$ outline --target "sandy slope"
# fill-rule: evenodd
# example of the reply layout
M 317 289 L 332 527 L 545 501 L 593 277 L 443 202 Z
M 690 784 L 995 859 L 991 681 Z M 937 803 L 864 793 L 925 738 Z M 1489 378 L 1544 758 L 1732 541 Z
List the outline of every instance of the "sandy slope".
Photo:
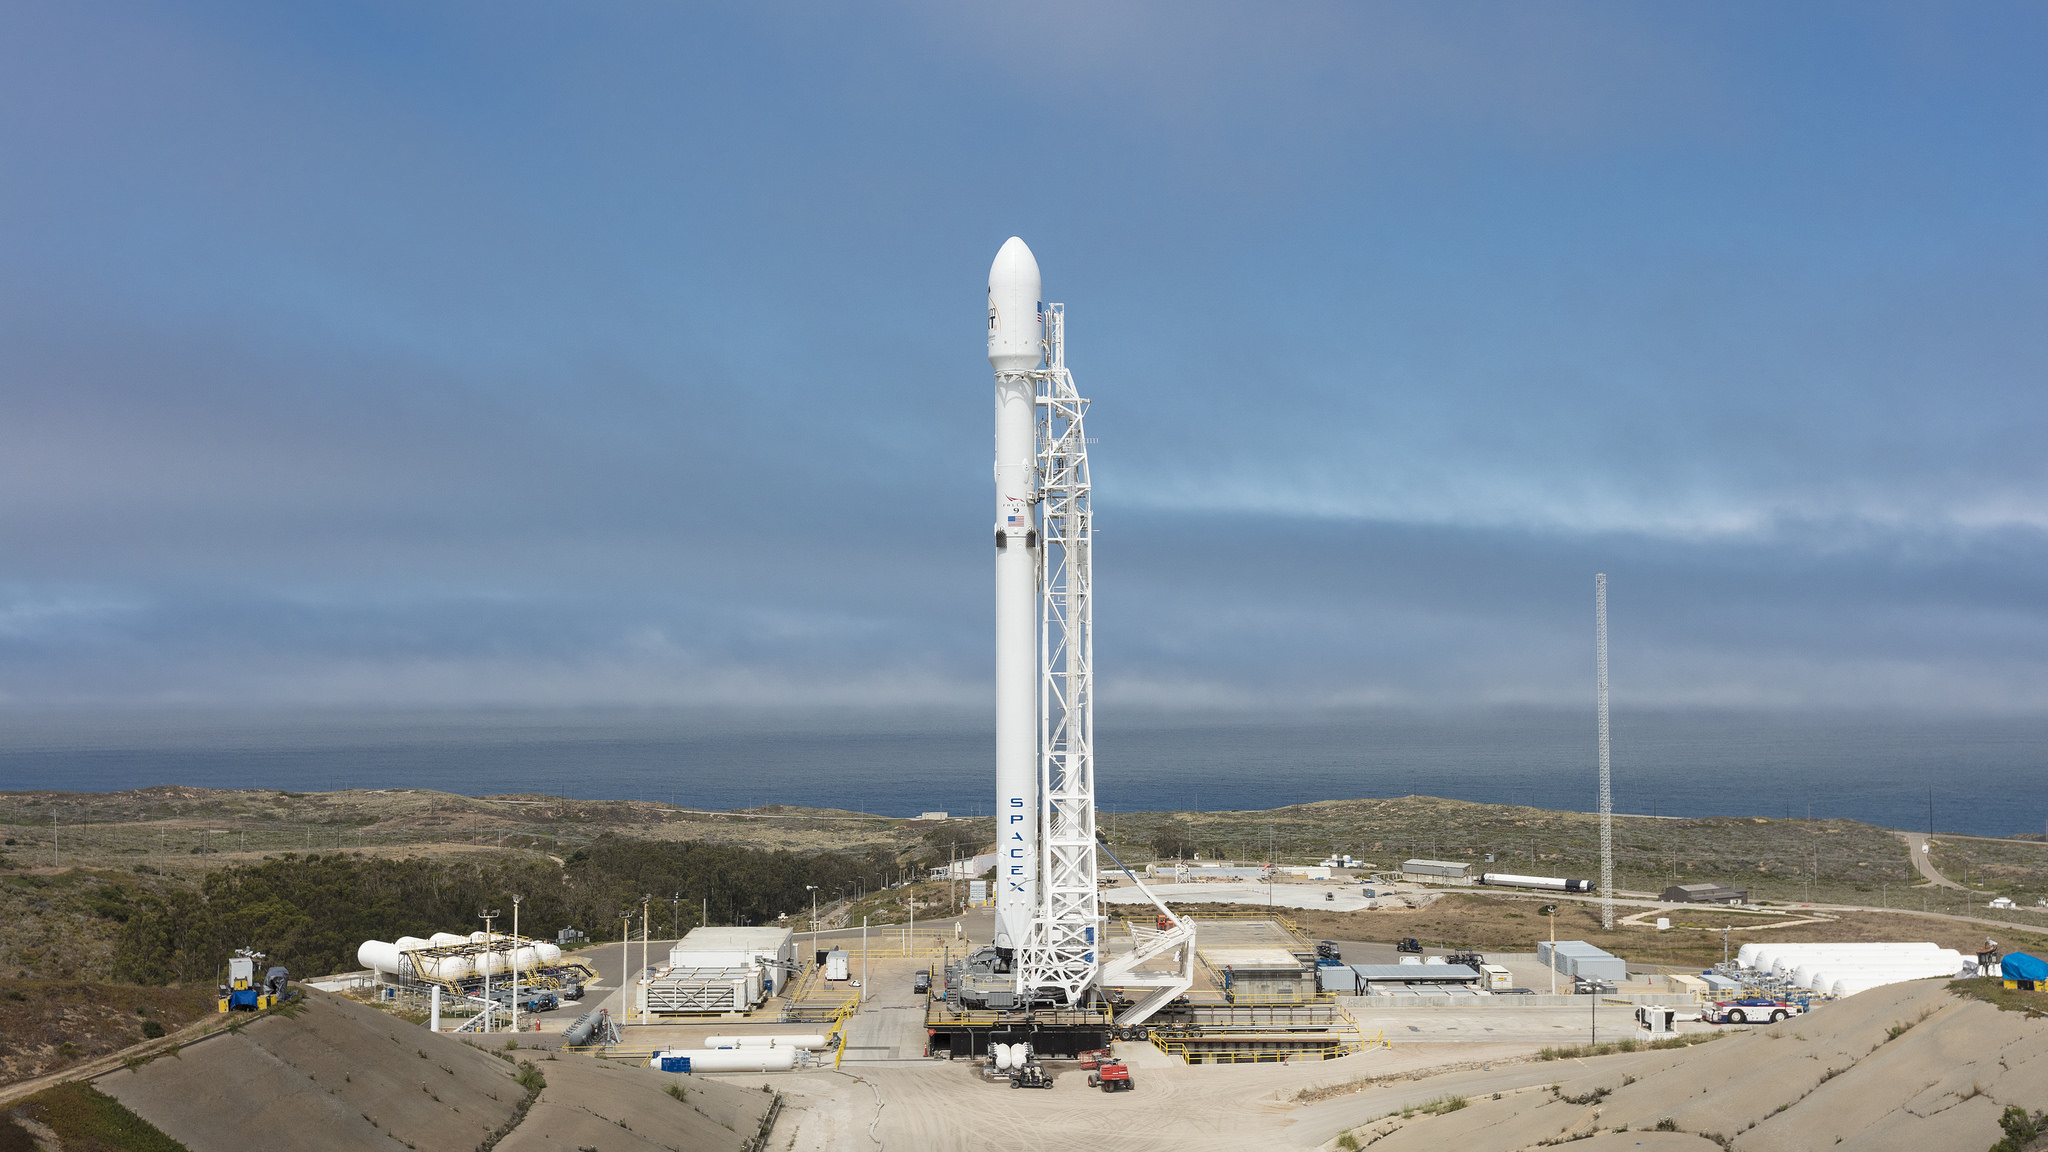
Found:
M 1359 1140 L 1382 1152 L 1458 1147 L 1463 1152 L 1525 1149 L 1590 1131 L 1628 1130 L 1634 1140 L 1667 1119 L 1678 1131 L 1670 1147 L 1710 1148 L 1706 1135 L 1728 1137 L 1739 1152 L 1785 1152 L 1832 1148 L 1880 1150 L 1981 1149 L 2000 1139 L 1997 1117 L 2006 1105 L 2048 1109 L 2048 1023 L 1947 994 L 1939 981 L 1922 981 L 1874 990 L 1821 1008 L 1810 1015 L 1689 1050 L 1621 1055 L 1556 1066 L 1555 1088 L 1473 1100 L 1468 1108 L 1440 1116 L 1384 1121 L 1357 1132 Z
M 515 1066 L 452 1035 L 438 1035 L 345 999 L 307 989 L 305 1010 L 293 1017 L 269 1016 L 139 1067 L 101 1075 L 95 1085 L 196 1152 L 256 1152 L 285 1147 L 301 1152 L 336 1152 L 359 1149 L 472 1149 L 514 1119 L 525 1090 L 514 1080 Z M 496 1146 L 509 1151 L 592 1148 L 605 1152 L 643 1152 L 647 1149 L 730 1149 L 755 1132 L 772 1099 L 753 1085 L 671 1076 L 638 1068 L 525 1050 L 512 1055 L 535 1061 L 548 1084 L 520 1124 Z M 679 1102 L 664 1091 L 671 1082 L 687 1087 L 687 1100 Z

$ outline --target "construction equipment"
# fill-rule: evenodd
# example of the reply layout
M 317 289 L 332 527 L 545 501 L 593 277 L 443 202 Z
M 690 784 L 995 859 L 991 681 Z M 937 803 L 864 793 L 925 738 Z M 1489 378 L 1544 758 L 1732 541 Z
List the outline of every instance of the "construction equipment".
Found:
M 256 962 L 265 958 L 265 954 L 241 948 L 228 962 L 227 982 L 219 985 L 218 1012 L 266 1010 L 289 998 L 288 971 L 284 966 L 271 966 L 260 983 L 256 977 Z
M 1095 1071 L 1091 1072 L 1089 1080 L 1090 1087 L 1099 1087 L 1103 1092 L 1127 1091 L 1135 1088 L 1128 1066 L 1120 1061 L 1111 1060 L 1098 1065 Z

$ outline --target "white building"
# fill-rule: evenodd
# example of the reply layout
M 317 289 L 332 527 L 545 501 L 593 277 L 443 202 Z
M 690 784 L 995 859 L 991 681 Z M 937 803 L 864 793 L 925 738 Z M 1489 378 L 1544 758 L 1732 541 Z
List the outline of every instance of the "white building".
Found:
M 779 927 L 701 927 L 692 930 L 671 948 L 669 963 L 672 969 L 741 969 L 756 966 L 762 967 L 761 985 L 767 996 L 780 994 L 795 974 L 797 956 L 794 934 L 790 929 Z

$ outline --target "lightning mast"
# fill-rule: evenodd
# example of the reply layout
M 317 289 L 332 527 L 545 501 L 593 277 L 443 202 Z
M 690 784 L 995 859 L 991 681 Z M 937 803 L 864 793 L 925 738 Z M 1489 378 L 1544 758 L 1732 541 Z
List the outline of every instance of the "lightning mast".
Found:
M 1614 906 L 1612 840 L 1612 811 L 1608 664 L 1607 577 L 1596 573 L 1596 687 L 1598 726 L 1599 797 L 1601 869 L 1601 908 L 1603 928 L 1611 930 L 1614 924 Z

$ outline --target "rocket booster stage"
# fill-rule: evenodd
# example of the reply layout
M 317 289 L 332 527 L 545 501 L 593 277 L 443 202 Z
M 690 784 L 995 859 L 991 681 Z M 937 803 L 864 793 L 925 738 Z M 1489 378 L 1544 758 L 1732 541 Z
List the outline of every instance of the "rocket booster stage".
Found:
M 994 945 L 1011 950 L 1024 944 L 1037 903 L 1039 724 L 1037 701 L 1038 660 L 1036 640 L 1040 540 L 1035 503 L 1036 445 L 1036 386 L 1030 374 L 1042 357 L 1044 322 L 1040 272 L 1032 252 L 1020 238 L 1012 237 L 998 250 L 988 278 L 988 356 L 995 373 L 996 591 L 997 645 L 996 770 L 997 855 Z

